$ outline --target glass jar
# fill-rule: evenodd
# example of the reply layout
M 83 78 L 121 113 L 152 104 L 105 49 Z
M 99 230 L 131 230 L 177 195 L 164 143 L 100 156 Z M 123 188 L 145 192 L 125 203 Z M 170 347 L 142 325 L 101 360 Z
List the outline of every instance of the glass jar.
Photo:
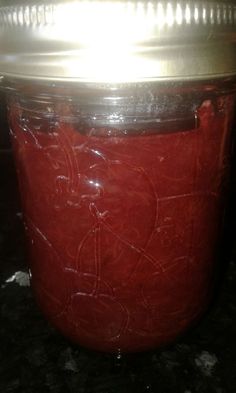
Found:
M 0 68 L 7 97 L 10 127 L 20 187 L 28 244 L 32 286 L 38 302 L 48 319 L 64 334 L 79 344 L 101 351 L 141 351 L 170 343 L 198 319 L 206 309 L 211 298 L 214 279 L 215 264 L 220 236 L 229 169 L 235 97 L 235 83 L 232 68 L 219 74 L 212 66 L 212 73 L 199 74 L 194 78 L 188 74 L 167 77 L 163 75 L 145 80 L 135 75 L 135 81 L 122 80 L 113 82 L 81 79 L 72 75 L 72 79 L 58 77 L 55 67 L 51 76 L 41 67 L 45 75 L 31 75 L 29 69 L 24 75 L 20 57 L 12 63 L 12 71 L 7 70 L 9 56 L 0 63 Z M 182 72 L 180 67 L 173 72 Z M 19 75 L 13 70 L 17 66 Z

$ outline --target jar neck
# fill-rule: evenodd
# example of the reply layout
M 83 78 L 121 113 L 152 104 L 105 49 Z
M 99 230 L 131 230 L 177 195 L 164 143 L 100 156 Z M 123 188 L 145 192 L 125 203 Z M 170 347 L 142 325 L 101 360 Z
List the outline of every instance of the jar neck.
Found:
M 16 100 L 22 111 L 30 112 L 33 117 L 46 117 L 54 122 L 58 120 L 70 124 L 74 124 L 81 133 L 93 135 L 114 136 L 139 134 L 143 135 L 157 133 L 175 132 L 181 130 L 197 129 L 198 125 L 198 109 L 203 101 L 210 100 L 214 104 L 218 96 L 236 91 L 236 80 L 222 80 L 205 82 L 173 83 L 148 83 L 112 85 L 76 84 L 65 84 L 31 83 L 5 80 L 3 86 L 10 100 Z M 217 104 L 214 105 L 217 111 Z

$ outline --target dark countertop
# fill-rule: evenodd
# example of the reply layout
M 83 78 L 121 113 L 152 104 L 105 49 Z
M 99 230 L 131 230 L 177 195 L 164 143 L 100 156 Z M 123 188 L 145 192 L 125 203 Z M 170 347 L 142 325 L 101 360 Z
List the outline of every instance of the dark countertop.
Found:
M 15 272 L 26 272 L 24 240 L 15 174 L 10 152 L 1 151 L 0 158 L 2 181 L 0 208 L 0 261 L 0 294 L 1 304 L 0 343 L 0 393 L 48 393 L 121 393 L 157 392 L 164 393 L 236 393 L 236 267 L 234 254 L 221 261 L 228 266 L 222 273 L 222 281 L 218 288 L 217 295 L 212 305 L 200 323 L 186 335 L 173 345 L 161 351 L 117 357 L 89 351 L 72 344 L 53 329 L 44 318 L 37 306 L 27 285 L 27 277 L 19 273 L 14 277 Z

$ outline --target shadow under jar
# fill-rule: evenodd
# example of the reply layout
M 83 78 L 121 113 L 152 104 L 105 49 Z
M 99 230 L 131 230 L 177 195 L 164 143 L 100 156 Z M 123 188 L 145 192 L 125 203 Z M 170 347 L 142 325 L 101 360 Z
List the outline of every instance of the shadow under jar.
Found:
M 50 321 L 64 334 L 79 344 L 102 351 L 138 351 L 150 349 L 170 343 L 200 317 L 208 305 L 212 292 L 215 263 L 222 223 L 229 168 L 235 99 L 235 85 L 233 77 L 209 78 L 198 76 L 199 82 L 189 77 L 179 81 L 140 81 L 129 83 L 88 83 L 77 81 L 68 84 L 66 80 L 44 82 L 43 77 L 39 78 L 13 77 L 5 71 L 3 84 L 7 95 L 9 121 L 22 200 L 28 244 L 32 286 L 40 306 Z

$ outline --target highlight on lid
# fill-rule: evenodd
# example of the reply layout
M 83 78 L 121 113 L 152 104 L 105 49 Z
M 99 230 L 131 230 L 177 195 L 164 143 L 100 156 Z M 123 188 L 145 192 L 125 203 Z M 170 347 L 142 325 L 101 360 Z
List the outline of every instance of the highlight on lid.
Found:
M 111 18 L 115 23 L 120 16 L 128 18 L 130 22 L 135 19 L 141 23 L 155 25 L 159 28 L 176 25 L 187 24 L 209 24 L 223 25 L 234 24 L 236 20 L 236 5 L 232 3 L 215 1 L 212 2 L 204 1 L 193 2 L 189 1 L 101 1 L 84 1 L 77 0 L 54 3 L 34 4 L 25 2 L 20 6 L 9 6 L 1 7 L 0 19 L 2 23 L 7 24 L 27 26 L 32 25 L 49 25 L 57 23 L 63 25 L 67 25 L 67 18 L 70 18 L 70 24 L 78 25 L 78 16 L 80 21 L 85 22 L 82 18 L 87 18 L 86 22 L 98 20 L 102 13 L 108 23 Z M 93 18 L 92 14 L 97 17 Z

